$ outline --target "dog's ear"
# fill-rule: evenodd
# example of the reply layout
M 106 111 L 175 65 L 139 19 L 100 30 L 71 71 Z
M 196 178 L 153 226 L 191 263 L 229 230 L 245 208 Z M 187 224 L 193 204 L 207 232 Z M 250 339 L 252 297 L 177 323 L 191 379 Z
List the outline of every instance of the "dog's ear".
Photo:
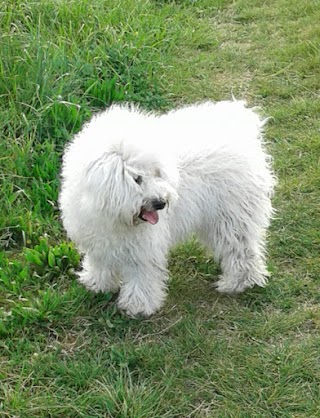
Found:
M 89 165 L 85 173 L 84 179 L 87 192 L 96 202 L 104 208 L 108 202 L 110 206 L 117 207 L 119 199 L 121 199 L 121 190 L 123 190 L 124 178 L 124 167 L 121 155 L 115 152 L 111 153 L 105 153 Z

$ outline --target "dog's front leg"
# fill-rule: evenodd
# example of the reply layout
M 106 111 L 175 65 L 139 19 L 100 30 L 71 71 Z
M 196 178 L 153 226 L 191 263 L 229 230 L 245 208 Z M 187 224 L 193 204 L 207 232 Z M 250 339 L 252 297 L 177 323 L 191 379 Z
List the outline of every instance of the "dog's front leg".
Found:
M 160 268 L 153 266 L 146 267 L 146 265 L 140 266 L 136 265 L 129 268 L 124 272 L 123 283 L 121 287 L 117 306 L 129 316 L 134 317 L 138 315 L 150 316 L 162 307 L 166 296 L 166 289 L 167 273 L 165 269 Z

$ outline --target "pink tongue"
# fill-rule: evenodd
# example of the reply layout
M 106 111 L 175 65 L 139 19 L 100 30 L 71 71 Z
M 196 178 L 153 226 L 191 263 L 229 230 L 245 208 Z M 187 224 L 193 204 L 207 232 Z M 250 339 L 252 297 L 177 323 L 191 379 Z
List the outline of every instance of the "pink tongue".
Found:
M 159 217 L 157 211 L 149 211 L 143 210 L 141 215 L 143 219 L 147 221 L 151 224 L 153 225 L 157 223 L 159 219 Z

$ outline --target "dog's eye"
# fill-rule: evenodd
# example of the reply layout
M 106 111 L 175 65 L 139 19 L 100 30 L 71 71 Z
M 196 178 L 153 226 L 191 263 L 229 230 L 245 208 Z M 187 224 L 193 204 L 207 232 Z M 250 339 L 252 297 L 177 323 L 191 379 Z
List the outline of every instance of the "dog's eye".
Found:
M 135 182 L 139 185 L 143 184 L 142 183 L 142 176 L 138 175 L 138 176 L 134 178 Z

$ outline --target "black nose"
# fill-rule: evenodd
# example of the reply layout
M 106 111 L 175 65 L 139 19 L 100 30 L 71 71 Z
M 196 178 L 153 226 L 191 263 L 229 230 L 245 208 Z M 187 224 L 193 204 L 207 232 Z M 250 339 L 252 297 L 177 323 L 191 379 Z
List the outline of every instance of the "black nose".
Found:
M 154 200 L 153 199 L 152 204 L 153 209 L 158 210 L 162 210 L 166 206 L 166 202 L 163 200 Z

